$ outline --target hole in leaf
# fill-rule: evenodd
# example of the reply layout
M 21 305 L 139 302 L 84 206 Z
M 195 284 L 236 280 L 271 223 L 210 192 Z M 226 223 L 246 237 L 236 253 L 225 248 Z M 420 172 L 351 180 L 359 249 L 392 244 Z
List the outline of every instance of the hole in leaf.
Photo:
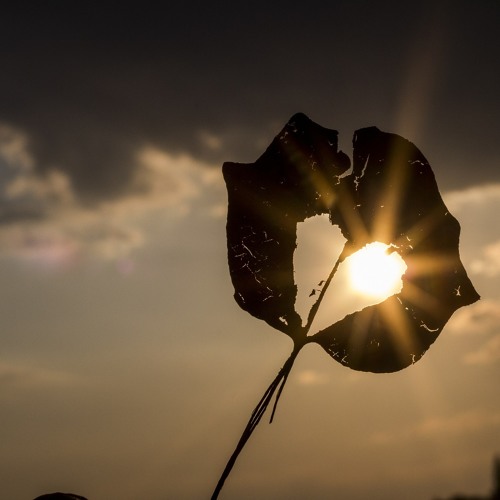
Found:
M 294 279 L 298 289 L 295 304 L 295 309 L 302 319 L 302 324 L 305 325 L 310 310 L 316 300 L 344 246 L 346 240 L 343 236 L 338 226 L 333 226 L 329 220 L 329 216 L 326 214 L 309 218 L 297 224 L 297 247 L 293 255 Z
M 402 277 L 407 267 L 401 256 L 395 251 L 394 247 L 378 242 L 374 242 L 367 245 L 349 257 L 341 264 L 332 282 L 327 290 L 309 333 L 310 335 L 331 325 L 347 315 L 371 305 L 377 304 L 389 297 L 400 292 L 402 287 Z M 294 253 L 294 279 L 298 289 L 295 305 L 295 309 L 302 318 L 302 324 L 305 325 L 309 312 L 316 301 L 334 264 L 342 251 L 346 241 L 337 225 L 331 225 L 327 214 L 309 218 L 297 224 L 297 247 Z
M 379 242 L 375 242 L 367 245 L 350 256 L 340 264 L 337 272 L 325 294 L 322 305 L 319 309 L 312 326 L 310 334 L 314 333 L 328 327 L 348 315 L 372 305 L 380 303 L 389 297 L 400 292 L 402 288 L 402 277 L 407 267 L 403 259 L 392 247 Z

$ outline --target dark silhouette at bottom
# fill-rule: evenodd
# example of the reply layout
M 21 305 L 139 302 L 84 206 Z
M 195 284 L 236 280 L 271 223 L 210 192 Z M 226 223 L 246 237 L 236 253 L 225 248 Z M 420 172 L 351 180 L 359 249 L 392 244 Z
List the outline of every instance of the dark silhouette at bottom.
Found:
M 472 495 L 456 494 L 446 499 L 434 499 L 437 500 L 500 500 L 500 457 L 496 457 L 494 461 L 493 476 L 493 482 L 494 480 L 493 489 L 491 495 L 487 496 L 476 495 Z
M 88 500 L 87 498 L 79 495 L 68 493 L 54 492 L 56 493 L 45 494 L 37 497 L 33 500 Z

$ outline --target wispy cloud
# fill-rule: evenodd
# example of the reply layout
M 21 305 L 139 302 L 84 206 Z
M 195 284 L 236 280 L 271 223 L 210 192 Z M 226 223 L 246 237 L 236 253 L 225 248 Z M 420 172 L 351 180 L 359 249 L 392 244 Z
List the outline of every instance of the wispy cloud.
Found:
M 491 338 L 482 346 L 478 349 L 472 352 L 467 354 L 464 358 L 464 363 L 471 365 L 486 365 L 494 363 L 500 361 L 500 334 L 498 334 Z
M 124 198 L 125 204 L 137 203 L 134 208 L 140 211 L 167 207 L 177 213 L 185 213 L 191 209 L 193 201 L 198 198 L 206 188 L 222 181 L 220 169 L 211 168 L 206 164 L 196 160 L 188 154 L 172 155 L 165 151 L 154 147 L 145 147 L 138 151 L 137 156 L 138 167 L 131 184 L 130 194 Z
M 30 168 L 33 164 L 33 160 L 27 149 L 27 144 L 28 142 L 26 134 L 25 134 L 17 128 L 3 122 L 0 125 L 0 158 L 8 165 L 14 165 L 19 166 L 22 168 Z
M 11 389 L 19 390 L 24 389 L 44 387 L 63 387 L 72 386 L 82 382 L 76 375 L 63 371 L 34 366 L 26 363 L 0 362 L 0 391 Z
M 459 335 L 481 335 L 494 333 L 500 330 L 500 299 L 483 299 L 470 306 L 459 309 L 451 318 L 446 327 L 448 332 Z
M 297 372 L 294 378 L 299 385 L 308 386 L 322 385 L 328 382 L 328 377 L 327 375 L 316 370 L 302 370 Z
M 444 199 L 448 207 L 452 213 L 466 207 L 475 206 L 475 207 L 487 205 L 494 203 L 500 203 L 500 183 L 491 183 L 493 184 L 488 184 L 476 186 L 460 190 L 450 191 L 444 194 Z
M 500 183 L 492 183 L 472 187 L 456 191 L 444 193 L 443 198 L 450 211 L 459 221 L 462 227 L 461 242 L 461 249 L 465 249 L 468 271 L 472 274 L 480 275 L 489 278 L 500 275 L 500 227 L 497 220 L 500 209 Z
M 481 340 L 481 345 L 465 355 L 463 359 L 464 363 L 470 365 L 486 365 L 500 361 L 500 299 L 484 299 L 469 307 L 461 309 L 455 313 L 448 324 L 447 328 L 450 333 L 457 335 L 480 336 Z
M 481 249 L 478 257 L 471 262 L 471 272 L 474 274 L 481 274 L 491 278 L 500 275 L 500 240 L 499 240 L 487 245 Z
M 453 415 L 429 417 L 413 425 L 385 432 L 378 432 L 371 437 L 374 444 L 386 444 L 394 442 L 415 440 L 417 438 L 454 437 L 470 434 L 475 434 L 487 429 L 500 427 L 500 412 L 490 412 L 483 410 L 473 410 Z

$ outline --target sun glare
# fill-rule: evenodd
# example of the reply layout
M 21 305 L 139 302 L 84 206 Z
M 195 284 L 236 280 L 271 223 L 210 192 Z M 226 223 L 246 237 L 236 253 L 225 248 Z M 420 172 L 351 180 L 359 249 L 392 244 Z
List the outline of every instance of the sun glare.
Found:
M 402 282 L 401 278 L 407 267 L 400 255 L 394 251 L 390 252 L 389 246 L 379 242 L 375 242 L 367 245 L 347 259 L 349 270 L 350 285 L 356 291 L 368 296 L 375 297 L 386 297 L 399 292 L 402 286 Z

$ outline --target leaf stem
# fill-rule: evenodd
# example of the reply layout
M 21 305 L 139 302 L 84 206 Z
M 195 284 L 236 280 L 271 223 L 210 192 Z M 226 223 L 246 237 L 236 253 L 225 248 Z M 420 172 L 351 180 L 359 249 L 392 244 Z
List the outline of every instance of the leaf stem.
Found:
M 212 495 L 211 500 L 216 500 L 239 455 L 261 419 L 270 403 L 276 390 L 278 389 L 270 418 L 270 423 L 272 423 L 277 407 L 278 402 L 280 398 L 292 367 L 297 356 L 304 345 L 312 341 L 310 337 L 307 336 L 327 289 L 331 282 L 340 264 L 345 258 L 347 251 L 347 243 L 342 252 L 338 258 L 323 287 L 316 301 L 310 309 L 306 326 L 301 331 L 301 336 L 294 339 L 294 349 L 277 375 L 266 391 L 253 411 L 236 447 L 229 459 L 218 482 Z
M 280 396 L 289 374 L 295 360 L 304 343 L 296 343 L 292 352 L 279 372 L 264 394 L 252 413 L 250 419 L 245 428 L 233 453 L 229 459 L 221 476 L 212 495 L 211 500 L 216 500 L 240 453 L 261 419 L 273 397 L 276 390 L 279 386 L 279 390 L 273 408 L 271 419 L 271 423 L 275 413 L 278 400 Z
M 311 327 L 320 305 L 327 290 L 341 262 L 345 259 L 347 251 L 347 241 L 342 251 L 332 269 L 322 288 L 320 293 L 316 301 L 311 308 L 309 313 L 307 322 L 305 328 L 306 336 L 309 331 Z

